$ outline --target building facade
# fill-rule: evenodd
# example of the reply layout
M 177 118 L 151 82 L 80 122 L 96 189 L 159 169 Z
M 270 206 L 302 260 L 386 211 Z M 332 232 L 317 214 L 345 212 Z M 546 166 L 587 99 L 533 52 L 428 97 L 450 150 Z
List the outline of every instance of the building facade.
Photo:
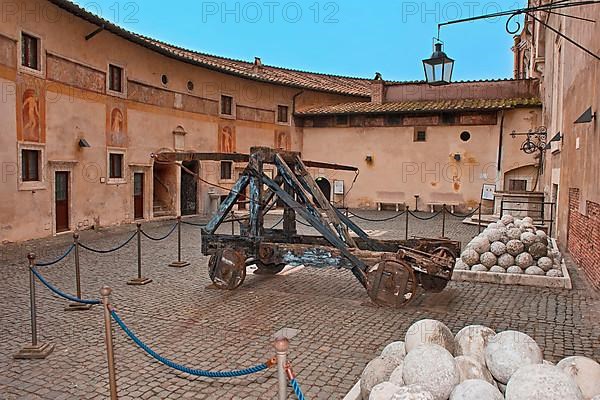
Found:
M 301 152 L 305 159 L 359 166 L 360 175 L 313 169 L 322 188 L 337 205 L 371 208 L 384 204 L 413 204 L 421 209 L 445 203 L 468 210 L 480 203 L 482 184 L 493 184 L 499 190 L 514 188 L 533 190 L 540 161 L 521 152 L 509 133 L 530 130 L 542 123 L 538 80 L 522 79 L 457 83 L 437 89 L 420 82 L 389 82 L 298 71 L 264 65 L 260 59 L 246 62 L 194 52 L 128 32 L 64 0 L 1 0 L 3 19 L 0 29 L 0 82 L 3 100 L 0 104 L 0 157 L 2 164 L 2 184 L 0 188 L 0 242 L 14 242 L 76 230 L 184 215 L 208 215 L 233 183 L 244 166 L 230 161 L 185 161 L 183 170 L 176 165 L 156 163 L 153 154 L 179 153 L 191 160 L 196 153 L 249 153 L 251 146 L 266 146 Z M 186 171 L 199 174 L 201 182 Z

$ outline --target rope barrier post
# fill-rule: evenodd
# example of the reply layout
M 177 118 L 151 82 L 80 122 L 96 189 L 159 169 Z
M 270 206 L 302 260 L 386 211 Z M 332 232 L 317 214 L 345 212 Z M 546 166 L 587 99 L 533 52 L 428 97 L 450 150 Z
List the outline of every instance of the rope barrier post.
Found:
M 190 265 L 190 263 L 185 261 L 181 261 L 181 224 L 182 224 L 181 220 L 181 216 L 177 216 L 177 230 L 178 252 L 178 256 L 177 261 L 175 261 L 169 264 L 169 267 L 180 268 L 182 268 Z
M 288 386 L 286 370 L 287 362 L 287 357 L 289 346 L 289 340 L 284 337 L 279 337 L 275 339 L 273 346 L 276 350 L 277 363 L 278 379 L 278 400 L 286 400 L 288 396 Z
M 442 213 L 442 238 L 445 238 L 446 218 L 446 204 L 443 204 Z
M 137 255 L 138 273 L 136 278 L 132 278 L 131 280 L 127 282 L 128 285 L 141 286 L 151 283 L 153 279 L 142 277 L 142 265 L 141 242 L 141 223 L 137 223 Z
M 74 245 L 75 274 L 76 280 L 76 297 L 80 299 L 82 298 L 81 283 L 80 269 L 79 250 L 79 235 L 78 231 L 73 233 Z M 65 307 L 65 311 L 78 311 L 89 310 L 92 306 L 92 304 L 72 303 Z
M 54 345 L 49 343 L 39 343 L 37 333 L 37 320 L 36 305 L 35 282 L 35 277 L 33 273 L 33 268 L 35 268 L 35 254 L 31 253 L 27 256 L 29 263 L 30 293 L 30 304 L 31 328 L 32 338 L 31 345 L 24 346 L 18 353 L 13 356 L 14 359 L 44 359 L 54 351 Z
M 118 399 L 116 382 L 116 374 L 113 342 L 113 338 L 110 309 L 111 309 L 110 300 L 110 295 L 112 291 L 109 287 L 103 287 L 100 291 L 104 312 L 105 337 L 105 341 L 107 353 L 107 357 L 109 380 L 110 396 L 111 400 L 115 400 Z
M 481 225 L 482 207 L 482 202 L 479 203 L 478 218 L 478 233 L 481 233 Z

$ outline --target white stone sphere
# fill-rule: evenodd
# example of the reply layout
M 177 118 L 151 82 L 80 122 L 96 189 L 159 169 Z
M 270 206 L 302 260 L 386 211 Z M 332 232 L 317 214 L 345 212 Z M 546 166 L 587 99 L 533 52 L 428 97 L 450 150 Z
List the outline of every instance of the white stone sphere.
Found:
M 409 385 L 401 387 L 393 396 L 391 400 L 434 400 L 434 396 L 421 385 Z
M 490 246 L 490 252 L 497 256 L 500 256 L 506 253 L 506 245 L 500 241 L 495 241 L 497 242 L 493 242 Z
M 518 228 L 512 228 L 507 230 L 507 235 L 510 240 L 519 240 L 522 233 L 520 229 Z
M 600 400 L 600 394 L 595 396 L 590 400 Z
M 528 253 L 521 253 L 515 257 L 515 261 L 516 265 L 517 265 L 523 269 L 525 269 L 533 265 L 534 263 L 533 257 Z
M 405 383 L 409 385 L 414 384 L 422 385 L 425 389 L 433 395 L 434 400 L 447 400 L 454 387 L 459 383 L 459 372 L 455 361 L 451 353 L 444 348 L 435 344 L 424 344 L 408 352 L 405 361 L 403 372 L 403 378 Z
M 506 269 L 511 266 L 514 265 L 515 261 L 514 257 L 511 255 L 507 253 L 505 253 L 498 257 L 498 265 Z
M 472 266 L 478 263 L 479 261 L 480 254 L 474 249 L 467 249 L 462 253 L 461 258 L 462 261 L 469 266 Z
M 520 228 L 523 223 L 523 220 L 518 218 L 514 220 L 514 223 L 515 227 Z
M 535 260 L 539 259 L 543 257 L 547 256 L 548 251 L 547 246 L 542 243 L 538 242 L 535 243 L 529 246 L 528 251 Z
M 537 238 L 537 236 L 533 233 L 529 232 L 525 232 L 521 234 L 520 239 L 520 240 L 526 247 L 531 245 L 536 242 Z
M 467 380 L 456 386 L 450 396 L 450 400 L 504 400 L 502 393 L 494 386 L 488 382 L 478 379 L 470 379 L 472 380 Z
M 524 273 L 523 269 L 516 265 L 514 265 L 507 268 L 507 273 L 514 274 L 522 274 Z
M 470 248 L 474 250 L 479 254 L 485 253 L 485 252 L 489 251 L 490 246 L 490 242 L 488 238 L 483 236 L 479 237 L 477 237 L 471 241 Z
M 529 217 L 525 217 L 521 220 L 524 222 L 522 223 L 533 224 L 533 218 Z
M 489 229 L 495 229 L 499 226 L 498 225 L 496 222 L 492 222 L 490 223 L 489 223 L 486 229 L 486 230 Z
M 471 325 L 463 328 L 459 331 L 455 337 L 456 349 L 455 354 L 458 356 L 468 356 L 485 365 L 485 348 L 486 348 L 490 338 L 496 335 L 495 331 L 487 327 L 480 325 Z
M 536 229 L 535 229 L 534 225 L 524 222 L 523 222 L 521 226 L 521 229 L 530 233 L 536 234 L 535 233 Z
M 525 247 L 523 243 L 519 240 L 511 240 L 506 244 L 506 248 L 507 252 L 513 256 L 516 256 L 522 253 L 525 249 Z
M 368 363 L 361 376 L 360 383 L 361 395 L 363 399 L 368 399 L 371 391 L 377 384 L 387 381 L 393 371 L 397 366 L 395 360 L 385 357 L 377 357 Z
M 454 270 L 469 270 L 470 268 L 470 266 L 463 261 L 462 258 L 458 258 L 455 263 Z
M 516 331 L 504 331 L 489 339 L 488 345 L 485 350 L 486 365 L 496 380 L 501 383 L 506 384 L 514 372 L 518 369 L 524 366 L 534 364 L 541 364 L 543 360 L 542 351 L 534 340 L 526 334 Z
M 498 265 L 494 265 L 496 266 L 491 267 L 489 271 L 489 272 L 496 273 L 506 273 L 506 269 Z
M 497 257 L 491 252 L 486 252 L 480 256 L 480 263 L 486 267 L 489 268 L 493 267 L 497 262 Z
M 477 264 L 471 267 L 471 271 L 478 272 L 487 272 L 489 271 L 487 267 L 481 264 Z
M 397 385 L 390 382 L 382 382 L 373 387 L 367 400 L 390 400 L 395 393 L 401 388 Z
M 589 399 L 596 395 L 600 395 L 600 364 L 589 358 L 581 356 L 576 356 L 572 357 L 568 357 L 560 361 L 556 366 L 560 368 L 573 378 L 581 391 L 584 399 Z
M 438 345 L 444 348 L 452 354 L 454 354 L 455 346 L 454 336 L 450 330 L 446 325 L 439 321 L 431 319 L 423 319 L 412 324 L 407 331 L 405 338 L 405 344 L 406 352 L 409 353 L 414 349 L 423 344 L 433 344 Z
M 509 214 L 506 214 L 502 216 L 500 221 L 505 225 L 510 225 L 508 224 L 514 223 L 514 218 L 513 216 Z
M 394 369 L 390 376 L 389 381 L 390 382 L 398 386 L 404 386 L 403 373 L 403 371 L 404 361 L 402 361 L 399 366 Z
M 507 385 L 505 396 L 506 400 L 583 400 L 582 394 L 575 381 L 565 372 L 557 366 L 552 366 L 539 364 L 537 365 L 527 365 L 520 368 L 514 373 Z
M 491 374 L 487 368 L 479 362 L 473 358 L 469 356 L 456 356 L 455 359 L 459 370 L 460 382 L 472 379 L 480 379 L 492 384 L 495 382 Z
M 380 356 L 390 358 L 395 360 L 399 364 L 402 362 L 406 354 L 405 345 L 403 341 L 396 341 L 387 345 L 382 351 Z
M 546 276 L 556 278 L 563 277 L 563 273 L 561 270 L 555 269 L 551 269 L 550 271 L 546 272 Z
M 546 275 L 546 272 L 545 272 L 540 268 L 537 266 L 532 266 L 525 269 L 525 274 L 528 275 L 541 276 Z
M 541 257 L 537 262 L 538 267 L 539 267 L 546 272 L 547 272 L 552 269 L 553 265 L 553 261 L 550 258 L 546 257 Z
M 485 231 L 486 236 L 490 243 L 492 243 L 496 241 L 500 241 L 501 237 L 502 237 L 502 233 L 499 229 L 495 228 L 490 228 Z

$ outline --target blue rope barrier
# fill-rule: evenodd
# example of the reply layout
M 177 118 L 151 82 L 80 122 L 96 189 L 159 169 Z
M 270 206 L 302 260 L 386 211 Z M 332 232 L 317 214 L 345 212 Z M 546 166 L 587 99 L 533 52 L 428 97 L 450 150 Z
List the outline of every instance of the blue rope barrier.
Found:
M 122 244 L 112 249 L 106 250 L 101 250 L 92 248 L 83 244 L 84 243 L 79 243 L 80 246 L 85 249 L 92 252 L 96 253 L 105 254 L 114 252 L 119 250 L 129 244 L 137 234 L 137 232 L 134 232 L 130 238 Z
M 290 383 L 298 400 L 305 400 L 305 398 L 300 386 L 296 379 L 297 378 L 294 378 L 290 380 Z
M 56 264 L 61 261 L 65 258 L 71 253 L 75 246 L 75 244 L 71 244 L 71 245 L 63 255 L 57 259 L 53 261 L 49 262 L 37 262 L 36 261 L 35 266 L 42 267 L 50 266 Z
M 41 283 L 45 285 L 47 288 L 60 297 L 77 303 L 84 304 L 88 304 L 95 305 L 102 303 L 98 300 L 90 300 L 80 299 L 74 296 L 65 293 L 56 288 L 49 283 L 35 268 L 31 268 L 32 273 L 39 279 Z
M 177 224 L 175 224 L 169 232 L 165 235 L 161 237 L 157 238 L 153 237 L 141 230 L 142 235 L 143 235 L 147 238 L 154 241 L 161 241 L 166 239 L 174 232 L 177 227 Z
M 191 375 L 214 378 L 230 378 L 253 374 L 267 369 L 268 367 L 267 363 L 263 363 L 246 369 L 230 371 L 210 371 L 198 369 L 192 369 L 176 363 L 159 355 L 151 349 L 136 336 L 125 324 L 117 314 L 115 310 L 111 310 L 111 315 L 114 320 L 133 342 L 148 354 L 161 363 L 174 369 Z

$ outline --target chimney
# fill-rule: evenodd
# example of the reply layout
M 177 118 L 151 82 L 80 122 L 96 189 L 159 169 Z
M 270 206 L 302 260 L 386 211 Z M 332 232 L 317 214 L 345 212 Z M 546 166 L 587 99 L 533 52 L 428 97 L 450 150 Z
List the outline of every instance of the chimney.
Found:
M 254 73 L 259 73 L 261 70 L 263 65 L 260 57 L 255 57 L 255 59 L 253 69 Z
M 371 84 L 371 102 L 377 104 L 383 104 L 384 100 L 384 90 L 385 82 L 382 78 L 382 75 L 378 72 L 377 72 Z

